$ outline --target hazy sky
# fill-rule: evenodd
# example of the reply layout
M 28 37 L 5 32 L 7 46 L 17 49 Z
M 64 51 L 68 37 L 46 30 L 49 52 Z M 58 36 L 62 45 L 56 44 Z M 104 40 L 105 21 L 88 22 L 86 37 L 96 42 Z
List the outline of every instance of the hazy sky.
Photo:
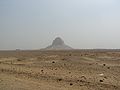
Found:
M 15 48 L 24 49 L 39 49 L 51 44 L 53 39 L 58 36 L 62 38 L 63 38 L 66 43 L 67 44 L 74 48 L 120 48 L 120 0 L 0 0 L 0 49 L 17 49 Z

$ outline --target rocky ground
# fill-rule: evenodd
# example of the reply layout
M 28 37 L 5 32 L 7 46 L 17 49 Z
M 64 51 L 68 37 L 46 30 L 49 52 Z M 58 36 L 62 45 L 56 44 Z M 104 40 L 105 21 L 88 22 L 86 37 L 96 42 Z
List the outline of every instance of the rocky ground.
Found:
M 69 51 L 0 51 L 0 90 L 120 90 L 120 52 L 118 51 L 114 51 L 90 50 L 73 50 Z

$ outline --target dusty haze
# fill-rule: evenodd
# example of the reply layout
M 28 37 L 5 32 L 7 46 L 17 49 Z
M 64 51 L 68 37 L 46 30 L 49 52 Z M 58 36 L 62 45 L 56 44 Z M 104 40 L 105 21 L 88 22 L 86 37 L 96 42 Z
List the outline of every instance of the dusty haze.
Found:
M 119 42 L 120 34 L 120 11 L 119 13 L 120 7 L 120 1 L 118 0 L 18 0 L 0 0 L 0 50 L 9 49 L 38 49 L 43 48 L 51 44 L 52 41 L 57 37 L 62 37 L 68 45 L 72 46 L 74 48 L 120 48 L 120 40 Z

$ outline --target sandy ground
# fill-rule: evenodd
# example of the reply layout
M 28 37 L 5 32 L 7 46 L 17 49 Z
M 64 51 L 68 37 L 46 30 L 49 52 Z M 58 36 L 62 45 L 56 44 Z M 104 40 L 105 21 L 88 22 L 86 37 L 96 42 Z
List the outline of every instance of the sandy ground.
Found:
M 120 52 L 116 51 L 103 51 L 95 50 L 97 51 L 91 50 L 86 51 L 82 50 L 76 50 L 72 51 L 0 51 L 0 90 L 120 90 Z

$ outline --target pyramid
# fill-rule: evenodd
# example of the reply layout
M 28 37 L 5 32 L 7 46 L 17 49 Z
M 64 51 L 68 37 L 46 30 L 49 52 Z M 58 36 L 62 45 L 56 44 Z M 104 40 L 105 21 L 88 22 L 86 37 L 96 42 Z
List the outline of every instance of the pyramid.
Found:
M 74 49 L 64 43 L 64 41 L 59 37 L 57 37 L 57 39 L 56 37 L 54 41 L 53 39 L 52 45 L 49 46 L 44 49 L 45 50 L 69 50 Z

